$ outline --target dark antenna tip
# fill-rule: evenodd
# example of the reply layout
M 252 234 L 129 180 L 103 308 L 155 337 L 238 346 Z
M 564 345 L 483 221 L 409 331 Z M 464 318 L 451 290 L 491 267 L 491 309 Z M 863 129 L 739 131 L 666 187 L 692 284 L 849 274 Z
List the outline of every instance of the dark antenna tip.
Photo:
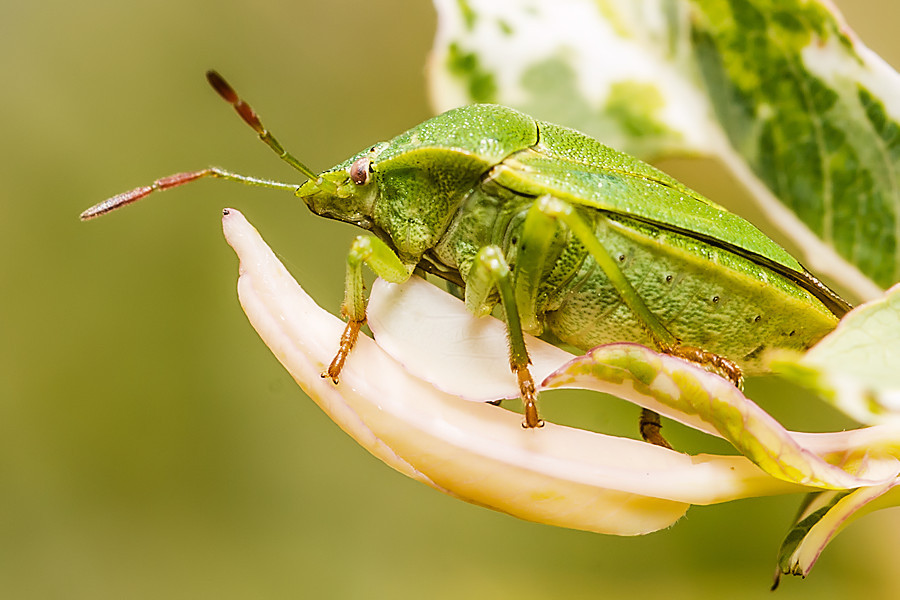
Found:
M 220 96 L 232 106 L 245 123 L 255 130 L 259 138 L 274 151 L 278 154 L 280 158 L 309 178 L 316 179 L 317 175 L 283 148 L 275 138 L 263 125 L 259 117 L 249 104 L 242 100 L 234 90 L 216 70 L 207 70 L 206 77 L 209 83 Z
M 239 97 L 235 91 L 219 73 L 214 70 L 209 70 L 206 74 L 207 80 L 213 89 L 224 99 L 230 103 L 234 104 L 239 101 Z

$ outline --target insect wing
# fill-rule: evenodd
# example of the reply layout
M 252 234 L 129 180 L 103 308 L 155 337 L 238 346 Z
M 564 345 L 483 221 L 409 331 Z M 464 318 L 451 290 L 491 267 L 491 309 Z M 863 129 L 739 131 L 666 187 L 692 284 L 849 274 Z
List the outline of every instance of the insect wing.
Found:
M 657 169 L 629 155 L 617 151 L 583 134 L 567 128 L 539 121 L 540 140 L 536 147 L 511 155 L 497 172 L 497 182 L 521 193 L 537 196 L 550 194 L 571 203 L 630 216 L 636 219 L 694 235 L 705 240 L 718 240 L 741 249 L 752 255 L 759 255 L 794 271 L 803 272 L 803 268 L 792 256 L 747 221 L 716 204 Z

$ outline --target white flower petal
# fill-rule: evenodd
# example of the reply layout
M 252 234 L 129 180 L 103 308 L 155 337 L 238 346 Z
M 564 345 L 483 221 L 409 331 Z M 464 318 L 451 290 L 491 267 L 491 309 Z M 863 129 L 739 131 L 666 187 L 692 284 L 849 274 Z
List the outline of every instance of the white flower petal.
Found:
M 414 277 L 402 285 L 392 284 L 377 278 L 373 286 L 368 309 L 368 323 L 378 344 L 402 364 L 410 373 L 427 381 L 439 389 L 467 400 L 483 402 L 520 397 L 518 383 L 509 366 L 509 353 L 505 324 L 496 318 L 475 318 L 458 299 L 418 277 Z M 531 371 L 535 381 L 539 382 L 575 356 L 538 338 L 526 334 L 526 342 L 532 363 Z
M 228 209 L 223 219 L 224 233 L 241 260 L 238 288 L 241 304 L 258 333 L 300 385 L 335 422 L 367 450 L 400 472 L 454 496 L 526 519 L 571 528 L 623 535 L 641 534 L 669 526 L 682 515 L 690 503 L 705 504 L 752 496 L 791 492 L 806 489 L 771 478 L 742 457 L 689 456 L 634 440 L 613 437 L 551 424 L 537 430 L 522 430 L 519 415 L 490 405 L 463 401 L 409 374 L 370 339 L 363 335 L 349 358 L 337 387 L 319 375 L 336 351 L 343 323 L 316 305 L 297 284 L 241 213 Z

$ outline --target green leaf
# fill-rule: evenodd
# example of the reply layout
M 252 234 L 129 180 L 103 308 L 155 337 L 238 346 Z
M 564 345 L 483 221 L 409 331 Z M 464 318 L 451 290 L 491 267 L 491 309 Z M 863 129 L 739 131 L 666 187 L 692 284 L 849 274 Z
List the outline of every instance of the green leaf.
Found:
M 688 153 L 715 156 L 728 166 L 777 225 L 799 245 L 810 268 L 837 281 L 861 298 L 871 299 L 900 278 L 900 127 L 900 76 L 852 36 L 833 7 L 823 1 L 775 0 L 576 0 L 555 3 L 495 2 L 488 0 L 435 0 L 440 22 L 429 70 L 433 104 L 438 111 L 473 102 L 498 102 L 583 131 L 612 146 L 646 159 Z
M 900 200 L 897 177 L 900 172 L 900 81 L 897 74 L 857 41 L 833 8 L 820 2 L 793 0 L 692 0 L 692 44 L 710 99 L 731 143 L 755 174 L 811 231 L 883 288 L 900 279 L 898 236 Z
M 893 422 L 900 420 L 900 356 L 900 284 L 889 290 L 885 296 L 857 307 L 843 318 L 836 329 L 803 355 L 774 352 L 770 360 L 770 367 L 783 376 L 815 391 L 824 399 L 859 422 L 870 424 Z

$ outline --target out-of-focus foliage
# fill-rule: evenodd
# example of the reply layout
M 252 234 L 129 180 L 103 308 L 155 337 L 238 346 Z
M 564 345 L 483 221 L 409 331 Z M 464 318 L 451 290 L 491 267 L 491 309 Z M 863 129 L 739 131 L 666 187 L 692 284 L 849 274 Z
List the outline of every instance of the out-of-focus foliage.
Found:
M 435 0 L 441 19 L 430 71 L 432 101 L 439 110 L 470 102 L 500 102 L 582 130 L 618 148 L 649 159 L 680 153 L 704 154 L 722 160 L 742 179 L 779 226 L 801 246 L 810 267 L 837 280 L 858 297 L 870 298 L 900 279 L 898 228 L 900 221 L 900 76 L 853 35 L 831 3 L 771 0 L 636 0 L 536 2 L 529 0 Z
M 313 168 L 329 167 L 377 140 L 388 138 L 431 116 L 422 70 L 436 30 L 433 8 L 425 2 L 243 2 L 65 3 L 9 3 L 0 22 L 0 70 L 7 85 L 0 99 L 0 242 L 4 255 L 0 328 L 0 587 L 7 598 L 73 598 L 422 597 L 424 580 L 431 598 L 588 598 L 646 593 L 676 599 L 702 596 L 761 597 L 774 552 L 787 524 L 768 521 L 773 511 L 789 515 L 797 501 L 788 498 L 734 503 L 692 511 L 689 522 L 663 534 L 623 539 L 530 524 L 446 498 L 393 472 L 359 448 L 304 396 L 247 324 L 233 289 L 237 262 L 221 238 L 220 210 L 238 206 L 253 220 L 317 301 L 334 312 L 341 301 L 346 251 L 356 230 L 312 217 L 292 196 L 205 180 L 88 224 L 77 222 L 78 212 L 101 199 L 174 172 L 215 165 L 258 176 L 298 180 L 208 88 L 202 73 L 216 67 L 246 97 L 284 144 Z M 857 524 L 830 548 L 808 582 L 785 582 L 778 598 L 894 597 L 900 588 L 891 552 L 899 524 L 888 510 Z M 550 419 L 634 435 L 633 407 L 562 392 L 543 402 Z M 793 389 L 786 392 L 768 381 L 750 381 L 750 392 L 767 399 L 766 408 L 791 425 L 831 430 L 849 423 Z M 900 14 L 893 4 L 870 0 L 841 3 L 849 21 L 874 49 L 896 62 L 900 48 L 891 27 Z M 666 434 L 679 448 L 696 449 L 707 443 L 681 427 L 666 424 Z M 716 199 L 733 195 L 733 185 L 701 190 Z

